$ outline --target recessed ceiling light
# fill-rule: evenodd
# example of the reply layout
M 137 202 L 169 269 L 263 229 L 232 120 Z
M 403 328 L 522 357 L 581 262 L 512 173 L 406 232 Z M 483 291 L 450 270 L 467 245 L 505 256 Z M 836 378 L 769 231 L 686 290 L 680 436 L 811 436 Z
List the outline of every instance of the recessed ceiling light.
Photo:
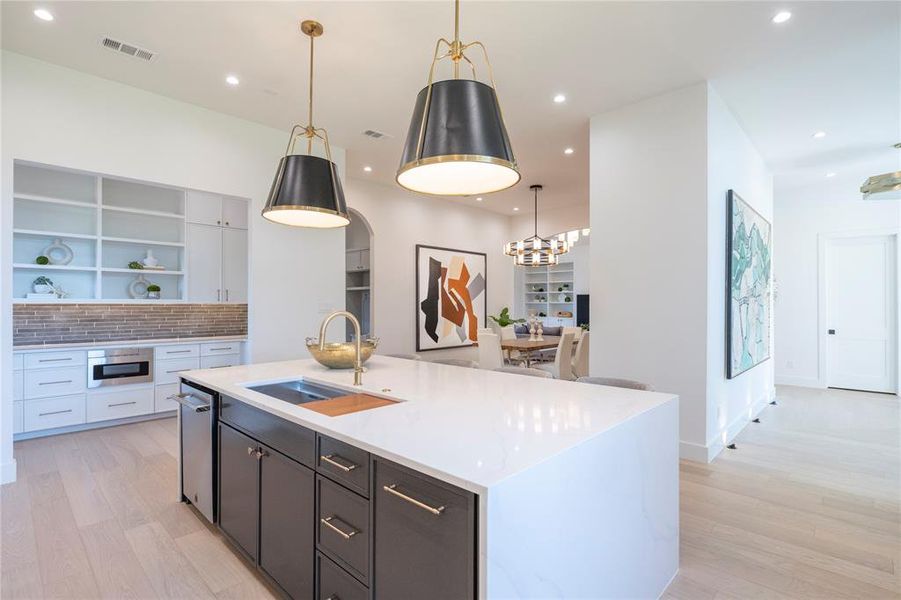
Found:
M 564 150 L 564 154 L 569 155 L 573 154 L 574 153 L 574 149 L 570 147 L 569 147 Z
M 33 13 L 36 17 L 44 21 L 54 21 L 54 16 L 48 10 L 41 8 L 33 10 Z
M 371 166 L 364 166 L 363 168 L 364 172 L 368 172 L 366 173 L 372 172 L 372 170 L 373 170 Z
M 788 11 L 781 11 L 773 15 L 772 22 L 776 24 L 781 24 L 786 22 L 792 17 L 792 13 Z
M 824 138 L 826 136 L 826 132 L 824 131 L 818 131 L 813 134 L 812 135 L 813 138 L 818 139 Z
M 837 175 L 836 174 L 835 172 L 829 172 L 824 175 L 828 178 L 831 178 Z
M 236 86 L 239 85 L 240 81 L 238 77 L 233 75 L 228 75 L 226 78 L 226 83 L 227 83 L 232 86 Z
M 476 201 L 481 202 L 483 201 L 483 198 L 482 197 L 478 197 L 477 196 Z
M 513 210 L 514 211 L 519 211 L 519 208 L 518 207 L 514 207 Z
M 557 94 L 553 97 L 553 101 L 556 103 L 561 103 L 565 102 L 566 98 L 567 97 L 563 94 Z

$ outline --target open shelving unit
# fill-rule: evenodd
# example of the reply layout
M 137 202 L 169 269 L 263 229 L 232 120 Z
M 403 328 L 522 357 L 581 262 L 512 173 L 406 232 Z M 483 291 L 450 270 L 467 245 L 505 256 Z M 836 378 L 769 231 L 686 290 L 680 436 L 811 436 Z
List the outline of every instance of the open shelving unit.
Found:
M 541 267 L 529 267 L 524 271 L 523 280 L 524 307 L 527 315 L 540 317 L 544 323 L 571 325 L 575 323 L 574 265 L 570 262 L 562 262 L 557 265 Z M 574 315 L 569 317 L 558 315 L 562 312 Z
M 101 175 L 16 161 L 14 168 L 13 195 L 13 297 L 15 302 L 29 302 L 26 298 L 38 276 L 45 275 L 68 294 L 64 300 L 36 300 L 40 302 L 130 301 L 142 302 L 147 300 L 130 298 L 128 287 L 141 274 L 147 281 L 160 285 L 162 301 L 182 301 L 186 298 L 185 245 L 185 190 L 118 179 Z M 37 265 L 34 260 L 55 240 L 59 240 L 73 250 L 73 260 L 68 264 Z M 142 260 L 150 249 L 166 270 L 128 269 L 128 262 Z

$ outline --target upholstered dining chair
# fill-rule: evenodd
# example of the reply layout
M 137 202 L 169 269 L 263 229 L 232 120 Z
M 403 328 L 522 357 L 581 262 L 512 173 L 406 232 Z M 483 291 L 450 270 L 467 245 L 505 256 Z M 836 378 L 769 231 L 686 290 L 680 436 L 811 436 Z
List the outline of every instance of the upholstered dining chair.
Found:
M 572 350 L 574 335 L 572 332 L 562 333 L 556 350 L 556 354 L 553 363 L 543 364 L 539 364 L 535 368 L 547 371 L 554 377 L 558 379 L 569 380 L 574 379 L 572 369 Z
M 478 334 L 478 342 L 479 368 L 491 370 L 501 367 L 505 364 L 499 336 L 494 333 L 486 333 L 480 330 Z
M 527 376 L 543 378 L 552 378 L 551 374 L 547 371 L 539 369 L 513 366 L 506 366 L 494 369 L 494 371 Z
M 517 336 L 514 325 L 508 325 L 508 326 L 500 328 L 500 333 L 501 341 L 516 340 Z M 507 362 L 514 364 L 520 364 L 525 360 L 521 352 L 517 350 L 511 350 L 507 352 Z
M 604 377 L 580 377 L 575 381 L 582 383 L 600 385 L 645 391 L 654 391 L 653 386 L 642 382 L 627 379 Z
M 581 334 L 576 345 L 572 361 L 573 376 L 577 378 L 588 376 L 589 366 L 589 340 L 590 332 L 584 330 Z

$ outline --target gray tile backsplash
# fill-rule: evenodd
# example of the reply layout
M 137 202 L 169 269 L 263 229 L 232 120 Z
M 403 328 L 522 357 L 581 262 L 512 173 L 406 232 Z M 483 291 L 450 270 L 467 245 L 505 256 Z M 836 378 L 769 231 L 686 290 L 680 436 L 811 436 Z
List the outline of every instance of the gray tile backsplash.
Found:
M 120 340 L 135 340 L 183 337 L 238 336 L 247 335 L 247 304 L 162 304 L 158 305 L 132 304 L 13 304 L 14 346 L 42 344 L 106 342 Z

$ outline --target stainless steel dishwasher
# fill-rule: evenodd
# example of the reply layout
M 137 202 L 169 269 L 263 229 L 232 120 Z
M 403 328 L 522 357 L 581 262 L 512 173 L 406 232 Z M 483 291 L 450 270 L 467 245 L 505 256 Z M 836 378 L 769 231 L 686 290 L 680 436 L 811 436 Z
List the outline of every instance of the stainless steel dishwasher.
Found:
M 182 381 L 179 394 L 170 397 L 180 404 L 178 415 L 180 500 L 192 503 L 211 523 L 216 523 L 216 466 L 217 428 L 217 394 L 210 390 Z

